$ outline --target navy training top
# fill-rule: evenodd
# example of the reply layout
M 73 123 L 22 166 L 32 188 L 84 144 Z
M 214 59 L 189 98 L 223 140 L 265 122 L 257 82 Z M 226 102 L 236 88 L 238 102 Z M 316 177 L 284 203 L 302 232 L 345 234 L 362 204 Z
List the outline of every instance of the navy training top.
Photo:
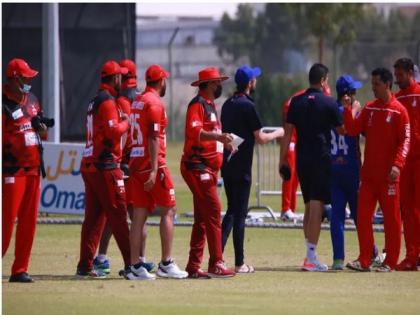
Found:
M 251 180 L 251 176 L 254 144 L 255 143 L 254 132 L 262 128 L 260 117 L 256 111 L 253 99 L 249 96 L 243 93 L 235 93 L 233 96 L 226 100 L 223 105 L 221 115 L 222 131 L 225 133 L 233 133 L 245 140 L 239 147 L 239 150 L 234 154 L 228 162 L 227 159 L 230 155 L 230 151 L 224 150 L 224 155 L 222 169 L 222 177 L 227 177 L 237 179 L 242 179 Z
M 293 97 L 291 101 L 289 111 L 287 117 L 287 122 L 295 126 L 297 134 L 297 141 L 296 145 L 297 163 L 314 164 L 323 161 L 330 163 L 331 137 L 331 129 L 343 125 L 343 119 L 333 98 L 328 96 L 324 95 L 322 91 L 314 88 L 309 88 L 303 94 Z

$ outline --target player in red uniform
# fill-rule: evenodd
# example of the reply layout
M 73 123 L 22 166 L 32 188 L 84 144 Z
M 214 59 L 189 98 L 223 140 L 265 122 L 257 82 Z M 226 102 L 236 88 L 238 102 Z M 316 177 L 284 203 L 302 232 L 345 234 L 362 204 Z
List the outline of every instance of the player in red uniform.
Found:
M 173 222 L 176 210 L 175 191 L 166 162 L 166 134 L 167 118 L 164 104 L 161 99 L 165 94 L 166 88 L 166 79 L 170 76 L 160 65 L 152 65 L 147 69 L 145 77 L 147 85 L 145 89 L 135 100 L 132 105 L 130 118 L 131 132 L 131 148 L 129 168 L 130 172 L 129 186 L 132 193 L 133 211 L 132 222 L 130 234 L 131 260 L 130 272 L 127 277 L 132 280 L 152 279 L 156 277 L 148 272 L 138 254 L 141 248 L 143 231 L 148 215 L 154 211 L 157 205 L 160 209 L 161 213 L 160 231 L 162 251 L 161 261 L 158 266 L 157 275 L 166 278 L 185 278 L 189 275 L 184 271 L 180 270 L 172 258 L 173 228 Z
M 396 270 L 405 271 L 417 271 L 417 263 L 420 252 L 420 149 L 420 85 L 415 81 L 414 74 L 414 65 L 412 60 L 407 58 L 401 58 L 396 61 L 394 65 L 394 71 L 396 82 L 400 89 L 395 95 L 397 100 L 407 109 L 410 121 L 410 131 L 411 135 L 410 142 L 410 150 L 404 167 L 402 171 L 400 184 L 402 217 L 404 226 L 404 233 L 406 248 L 406 258 L 397 265 Z
M 34 94 L 30 93 L 31 82 L 38 72 L 34 70 L 22 59 L 15 58 L 10 61 L 6 69 L 7 83 L 3 86 L 2 113 L 2 158 L 3 162 L 2 169 L 2 188 L 3 192 L 2 205 L 2 258 L 6 253 L 10 243 L 16 218 L 18 218 L 15 246 L 15 257 L 9 282 L 34 282 L 27 272 L 32 246 L 35 234 L 40 194 L 40 167 L 42 168 L 42 156 L 40 152 L 41 144 L 40 134 L 46 135 L 47 126 L 40 119 L 42 115 L 39 103 Z
M 77 268 L 77 276 L 105 277 L 104 273 L 93 268 L 93 259 L 97 249 L 100 236 L 107 220 L 110 224 L 112 232 L 123 257 L 126 271 L 130 264 L 129 230 L 127 220 L 127 213 L 123 174 L 120 168 L 122 153 L 121 138 L 128 129 L 128 116 L 119 109 L 115 100 L 121 85 L 121 74 L 127 74 L 127 69 L 119 66 L 117 62 L 110 60 L 103 65 L 101 75 L 101 84 L 97 95 L 89 104 L 87 115 L 87 125 L 86 146 L 84 150 L 81 165 L 82 176 L 85 184 L 85 217 L 82 227 L 80 249 L 80 258 Z
M 119 65 L 128 69 L 128 73 L 122 76 L 121 89 L 117 101 L 117 105 L 125 114 L 130 115 L 131 105 L 136 97 L 140 92 L 137 87 L 137 77 L 136 64 L 131 59 L 125 59 L 120 61 Z M 112 233 L 109 224 L 106 224 L 101 237 L 98 251 L 98 255 L 94 260 L 93 264 L 95 269 L 99 269 L 106 273 L 110 273 L 110 262 L 107 253 L 109 243 Z M 127 207 L 130 218 L 132 214 L 132 205 L 130 191 L 128 183 L 129 172 L 128 167 L 130 152 L 130 137 L 128 137 L 129 129 L 122 137 L 122 143 L 123 151 L 121 164 L 121 168 L 124 173 L 124 181 L 126 193 Z M 155 266 L 153 262 L 145 262 L 144 252 L 145 242 L 147 235 L 145 226 L 142 237 L 142 245 L 140 251 L 140 256 L 147 270 L 151 271 Z
M 390 70 L 379 68 L 372 71 L 372 89 L 376 99 L 367 103 L 357 118 L 352 117 L 349 97 L 344 112 L 344 120 L 347 133 L 353 137 L 363 133 L 366 139 L 363 164 L 361 172 L 361 181 L 358 199 L 357 230 L 358 234 L 360 254 L 358 259 L 347 264 L 348 268 L 359 271 L 370 271 L 372 252 L 374 241 L 372 224 L 375 207 L 378 200 L 384 215 L 385 243 L 386 257 L 381 267 L 376 271 L 387 272 L 395 269 L 399 257 L 401 241 L 401 221 L 400 204 L 399 181 L 400 173 L 403 168 L 408 153 L 410 141 L 410 125 L 407 111 L 391 92 L 393 78 Z
M 236 275 L 233 271 L 227 268 L 223 262 L 221 232 L 221 206 L 217 191 L 217 176 L 223 161 L 223 150 L 225 145 L 232 141 L 233 137 L 229 134 L 221 132 L 221 125 L 216 110 L 214 100 L 221 96 L 222 90 L 221 82 L 229 78 L 220 75 L 218 69 L 211 67 L 199 71 L 199 79 L 190 85 L 199 87 L 199 93 L 193 99 L 188 106 L 186 117 L 184 150 L 181 162 L 181 173 L 193 195 L 194 209 L 194 222 L 191 237 L 189 259 L 186 269 L 190 278 L 206 278 L 210 275 L 214 277 L 230 277 Z M 208 267 L 208 274 L 200 269 L 206 238 L 207 236 L 210 257 Z
M 285 181 L 284 179 L 282 182 L 282 197 L 281 214 L 281 218 L 285 220 L 293 220 L 299 218 L 295 215 L 296 207 L 296 193 L 299 182 L 296 170 L 296 154 L 295 150 L 296 138 L 296 131 L 294 128 L 293 130 L 286 158 L 290 169 L 291 175 L 290 180 Z M 291 100 L 294 96 L 301 95 L 306 91 L 302 89 L 292 95 L 283 105 L 283 124 L 284 126 L 287 120 L 287 115 Z

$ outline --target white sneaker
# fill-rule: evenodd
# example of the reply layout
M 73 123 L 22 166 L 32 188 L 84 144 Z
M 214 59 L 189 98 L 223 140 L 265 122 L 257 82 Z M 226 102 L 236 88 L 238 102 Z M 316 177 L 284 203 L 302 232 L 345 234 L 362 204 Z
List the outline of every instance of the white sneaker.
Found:
M 298 214 L 294 213 L 291 209 L 289 209 L 281 215 L 281 219 L 285 221 L 299 221 L 303 220 L 303 216 L 302 214 Z
M 370 265 L 374 268 L 378 268 L 382 266 L 385 260 L 386 254 L 386 253 L 380 253 L 373 259 L 372 260 L 372 265 Z
M 328 271 L 328 266 L 325 264 L 323 264 L 316 259 L 312 261 L 308 260 L 310 259 L 305 258 L 304 262 L 301 268 L 303 271 L 318 272 L 323 272 Z
M 158 269 L 156 274 L 160 277 L 167 278 L 183 279 L 188 277 L 188 272 L 180 270 L 180 269 L 173 260 L 171 263 L 166 266 L 165 267 L 161 261 L 159 264 Z
M 289 221 L 293 221 L 295 216 L 294 212 L 290 209 L 289 208 L 286 212 L 282 213 L 281 218 L 282 220 Z
M 155 280 L 156 276 L 155 275 L 148 272 L 147 269 L 142 266 L 138 267 L 140 268 L 135 268 L 132 264 L 132 266 L 130 266 L 130 272 L 127 273 L 125 277 L 129 280 Z

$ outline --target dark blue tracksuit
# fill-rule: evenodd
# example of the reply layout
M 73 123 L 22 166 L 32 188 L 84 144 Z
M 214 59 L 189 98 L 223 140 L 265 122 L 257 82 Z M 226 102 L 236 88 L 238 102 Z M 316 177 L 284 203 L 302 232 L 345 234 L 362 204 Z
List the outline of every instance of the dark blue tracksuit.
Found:
M 331 130 L 331 203 L 332 209 L 330 229 L 333 248 L 333 259 L 340 259 L 344 260 L 344 234 L 345 212 L 346 205 L 349 204 L 352 217 L 356 223 L 357 207 L 357 198 L 359 186 L 359 176 L 361 163 L 360 159 L 359 138 L 355 137 L 339 135 L 335 130 Z M 337 101 L 340 112 L 343 112 L 343 107 L 341 103 Z
M 254 137 L 254 131 L 261 129 L 262 125 L 258 114 L 255 108 L 253 99 L 247 95 L 240 93 L 236 93 L 225 102 L 222 108 L 221 119 L 223 132 L 233 133 L 244 139 L 244 142 L 239 146 L 239 150 L 228 160 L 229 152 L 225 150 L 223 164 L 221 171 L 223 179 L 228 203 L 228 207 L 222 223 L 222 246 L 223 250 L 233 228 L 233 240 L 235 255 L 235 266 L 241 266 L 244 262 L 244 244 L 245 222 L 248 210 L 248 203 L 251 185 L 252 164 L 255 140 Z

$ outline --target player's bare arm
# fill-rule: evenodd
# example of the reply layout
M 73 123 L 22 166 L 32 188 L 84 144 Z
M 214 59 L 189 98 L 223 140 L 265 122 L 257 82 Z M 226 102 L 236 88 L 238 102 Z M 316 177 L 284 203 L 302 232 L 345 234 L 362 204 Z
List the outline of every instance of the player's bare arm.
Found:
M 148 137 L 148 148 L 150 157 L 151 165 L 151 171 L 148 179 L 144 184 L 144 190 L 146 191 L 150 191 L 153 187 L 155 183 L 158 167 L 158 160 L 159 142 L 158 137 L 156 134 L 152 134 L 152 135 Z
M 273 131 L 274 132 L 266 133 L 259 129 L 255 131 L 254 130 L 254 135 L 255 139 L 258 144 L 265 144 L 275 139 L 283 137 L 285 132 L 283 128 L 280 128 Z
M 288 163 L 286 158 L 291 139 L 292 132 L 294 127 L 293 124 L 287 123 L 286 122 L 284 129 L 284 134 L 282 138 L 281 137 L 280 148 L 279 171 L 281 177 L 284 179 L 284 172 L 280 170 L 285 168 L 289 168 Z
M 217 141 L 221 142 L 225 145 L 228 145 L 233 139 L 232 135 L 228 133 L 221 133 L 211 132 L 203 130 L 201 130 L 200 135 L 200 141 Z

